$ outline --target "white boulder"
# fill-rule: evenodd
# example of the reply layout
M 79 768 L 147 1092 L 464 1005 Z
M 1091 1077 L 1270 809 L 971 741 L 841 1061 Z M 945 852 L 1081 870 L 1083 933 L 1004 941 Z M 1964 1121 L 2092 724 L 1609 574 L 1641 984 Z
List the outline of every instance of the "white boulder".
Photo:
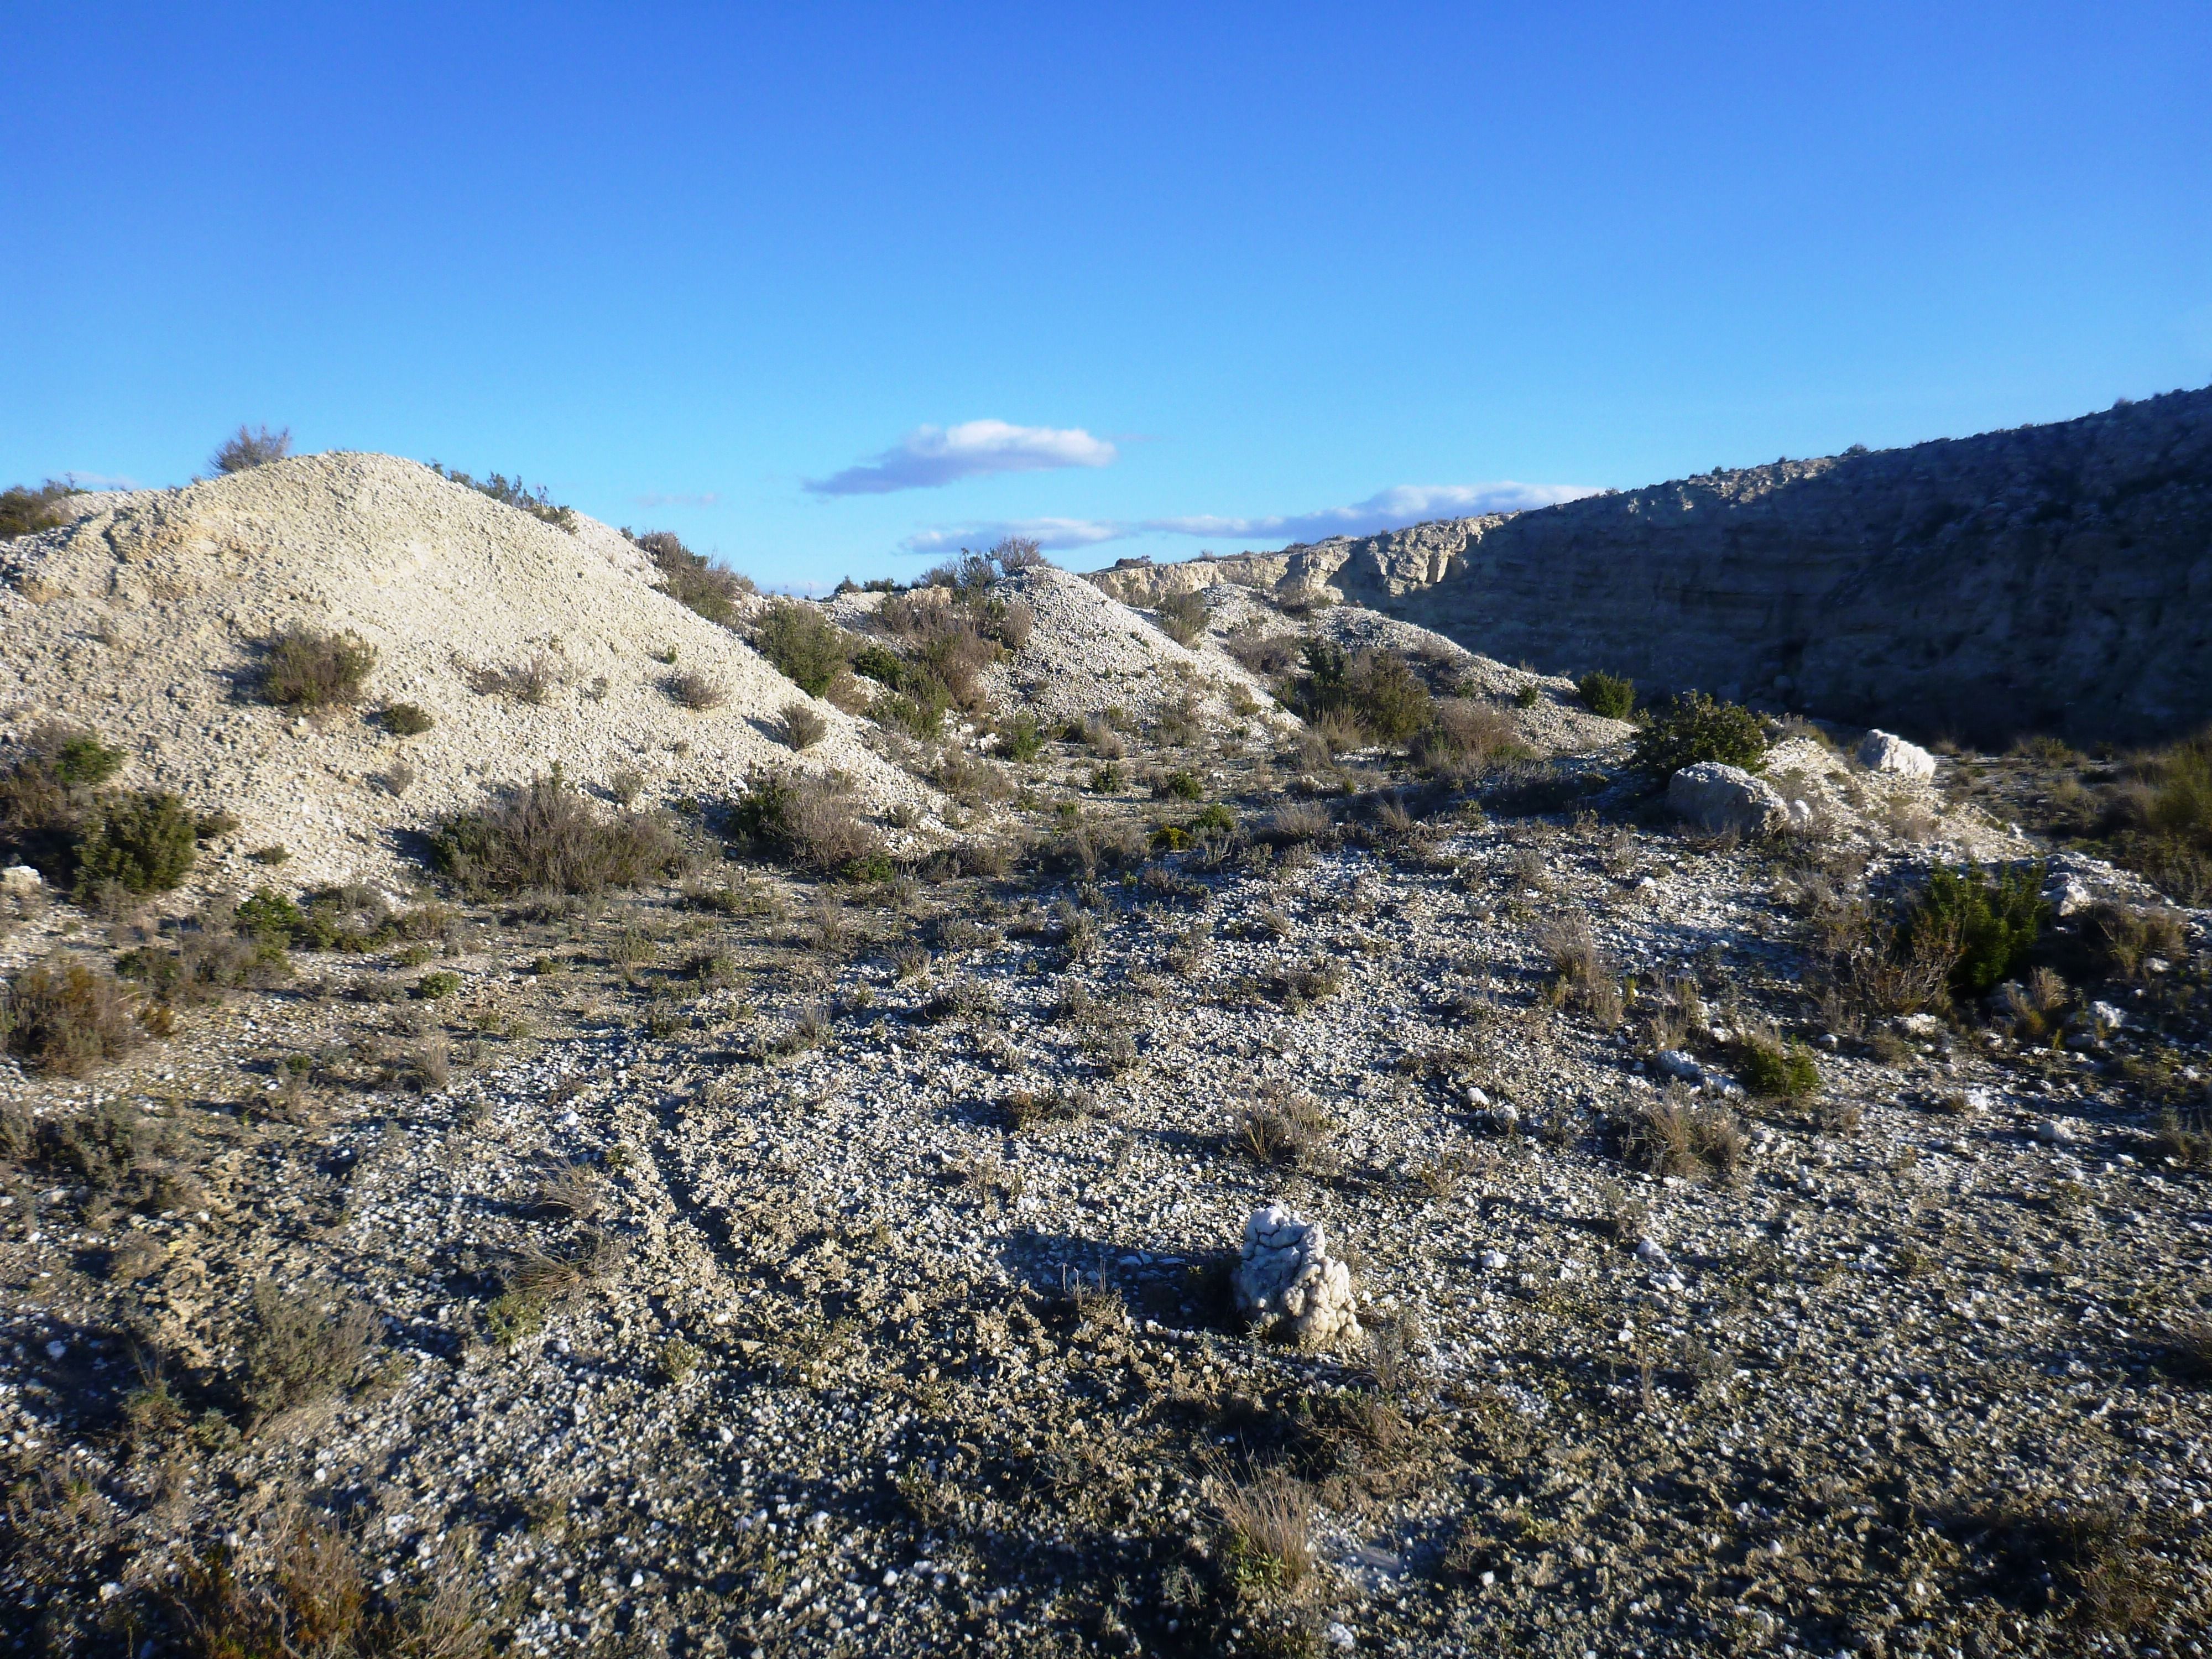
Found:
M 1245 1226 L 1241 1259 L 1232 1283 L 1237 1310 L 1258 1328 L 1281 1328 L 1303 1347 L 1317 1348 L 1362 1333 L 1355 1312 L 1349 1267 L 1329 1256 L 1322 1225 L 1304 1221 L 1281 1206 L 1271 1205 L 1252 1212 Z
M 1897 736 L 1878 730 L 1869 730 L 1856 746 L 1856 757 L 1868 770 L 1923 778 L 1933 777 L 1936 767 L 1932 753 Z
M 1746 836 L 1774 833 L 1791 822 L 1787 801 L 1772 786 L 1741 769 L 1715 762 L 1705 762 L 1684 768 L 1674 774 L 1668 788 L 1668 805 L 1686 820 L 1711 833 L 1732 829 Z
M 39 872 L 30 866 L 17 864 L 0 870 L 0 892 L 16 896 L 27 896 L 41 891 L 46 884 Z

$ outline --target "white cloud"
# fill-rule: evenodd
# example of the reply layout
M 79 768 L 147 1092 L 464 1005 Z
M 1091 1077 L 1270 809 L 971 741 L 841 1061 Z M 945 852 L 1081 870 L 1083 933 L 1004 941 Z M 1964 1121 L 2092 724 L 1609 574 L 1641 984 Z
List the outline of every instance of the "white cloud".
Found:
M 988 474 L 1109 465 L 1117 456 L 1115 445 L 1081 430 L 1024 427 L 994 420 L 978 420 L 944 428 L 924 425 L 907 434 L 897 445 L 867 461 L 805 485 L 811 493 L 828 495 L 865 495 L 942 486 L 961 478 Z
M 669 507 L 702 507 L 716 505 L 720 498 L 718 492 L 693 493 L 674 493 L 648 492 L 633 497 L 634 504 L 645 508 L 657 508 Z
M 1575 500 L 1597 492 L 1580 487 L 1499 482 L 1476 485 L 1395 486 L 1349 506 L 1327 508 L 1301 514 L 1242 518 L 1206 515 L 1145 520 L 1144 531 L 1222 539 L 1279 538 L 1286 544 L 1316 541 L 1335 536 L 1361 537 L 1429 520 L 1528 510 Z
M 907 538 L 899 544 L 906 552 L 933 554 L 965 548 L 985 550 L 1008 535 L 1034 538 L 1043 550 L 1060 550 L 1086 547 L 1133 534 L 1132 526 L 1115 522 L 1057 518 L 1042 518 L 927 528 Z

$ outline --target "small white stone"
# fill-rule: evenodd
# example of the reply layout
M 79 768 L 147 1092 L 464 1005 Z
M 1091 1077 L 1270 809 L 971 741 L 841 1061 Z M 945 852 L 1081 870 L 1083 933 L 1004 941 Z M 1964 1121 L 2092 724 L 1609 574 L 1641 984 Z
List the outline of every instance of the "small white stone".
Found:
M 2072 1129 L 2064 1121 L 2055 1118 L 2047 1118 L 2039 1122 L 2034 1132 L 2037 1141 L 2048 1145 L 2059 1145 L 2069 1142 L 2074 1139 Z
M 1481 1251 L 1478 1257 L 1479 1265 L 1486 1271 L 1495 1272 L 1504 1270 L 1508 1265 L 1508 1258 L 1504 1253 L 1494 1249 Z

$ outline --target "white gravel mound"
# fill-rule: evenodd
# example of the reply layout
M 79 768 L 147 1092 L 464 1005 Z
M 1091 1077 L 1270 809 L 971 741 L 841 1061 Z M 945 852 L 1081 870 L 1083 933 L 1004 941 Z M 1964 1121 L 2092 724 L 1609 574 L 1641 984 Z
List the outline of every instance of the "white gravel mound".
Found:
M 933 793 L 863 745 L 860 724 L 824 702 L 811 703 L 830 730 L 802 758 L 774 740 L 773 721 L 801 692 L 748 646 L 659 591 L 650 564 L 615 530 L 580 516 L 570 532 L 401 459 L 366 453 L 296 458 L 178 489 L 76 498 L 74 524 L 0 546 L 0 739 L 55 717 L 90 724 L 132 757 L 118 784 L 175 790 L 195 811 L 234 813 L 241 827 L 204 854 L 195 880 L 244 884 L 269 878 L 248 850 L 285 847 L 284 884 L 397 879 L 404 866 L 400 834 L 557 764 L 579 786 L 599 789 L 625 769 L 643 780 L 640 804 L 735 793 L 752 770 L 780 765 L 844 771 L 870 805 L 935 804 Z M 262 642 L 293 626 L 355 633 L 379 653 L 363 706 L 311 719 L 267 705 L 254 692 Z M 551 671 L 552 690 L 540 704 L 476 689 L 480 671 L 516 669 L 538 659 Z M 391 702 L 414 702 L 432 714 L 434 729 L 403 741 L 385 732 L 374 712 Z M 702 674 L 726 695 L 718 708 L 679 707 L 666 684 L 679 672 Z

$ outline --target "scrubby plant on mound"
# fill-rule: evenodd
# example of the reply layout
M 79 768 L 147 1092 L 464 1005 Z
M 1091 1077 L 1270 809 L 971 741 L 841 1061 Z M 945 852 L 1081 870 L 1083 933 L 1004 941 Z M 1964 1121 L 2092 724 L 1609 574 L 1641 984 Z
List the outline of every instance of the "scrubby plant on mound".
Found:
M 260 676 L 260 690 L 265 700 L 278 706 L 314 709 L 358 702 L 378 659 L 376 649 L 349 633 L 331 634 L 304 628 L 293 628 L 268 643 Z
M 291 452 L 291 435 L 288 428 L 272 434 L 264 424 L 256 431 L 241 423 L 236 433 L 217 447 L 209 464 L 218 474 L 229 475 L 285 459 Z
M 75 878 L 78 848 L 90 823 L 97 820 L 100 801 L 94 787 L 111 778 L 125 761 L 123 751 L 103 745 L 95 732 L 50 721 L 27 735 L 16 757 L 0 775 L 0 859 L 33 866 L 50 884 L 66 888 Z
M 702 712 L 720 707 L 727 701 L 727 692 L 721 684 L 710 676 L 697 671 L 688 671 L 669 677 L 664 683 L 664 689 L 672 700 L 689 709 Z
M 1583 675 L 1577 682 L 1577 691 L 1586 707 L 1595 714 L 1609 719 L 1627 720 L 1635 708 L 1635 694 L 1633 680 L 1598 671 Z
M 1496 705 L 1480 699 L 1453 697 L 1435 700 L 1431 723 L 1415 736 L 1408 751 L 1417 768 L 1447 778 L 1481 773 L 1494 762 L 1525 757 L 1529 753 L 1520 742 L 1519 732 L 1511 717 Z
M 706 556 L 691 552 L 674 532 L 663 531 L 633 534 L 626 529 L 622 532 L 648 556 L 662 575 L 664 591 L 696 613 L 723 627 L 733 627 L 738 619 L 738 599 L 757 591 L 750 578 L 710 562 Z
M 858 814 L 856 799 L 849 784 L 838 776 L 771 775 L 756 779 L 730 809 L 729 823 L 735 834 L 795 866 L 818 873 L 862 872 L 884 855 L 880 837 Z
M 90 828 L 75 849 L 75 896 L 81 902 L 111 882 L 134 894 L 175 889 L 195 862 L 200 823 L 176 795 L 164 792 L 132 792 L 100 799 Z
M 1164 596 L 1156 607 L 1157 620 L 1162 630 L 1179 644 L 1188 647 L 1205 634 L 1209 614 L 1202 592 L 1194 591 Z
M 2045 869 L 2039 862 L 1991 873 L 1972 865 L 1958 871 L 1940 866 L 1930 871 L 1928 884 L 1911 905 L 1905 926 L 1907 941 L 1923 953 L 1950 957 L 1948 984 L 1953 995 L 1964 999 L 1978 998 L 2017 974 L 2034 948 L 2050 908 L 2041 896 Z
M 611 887 L 634 885 L 668 869 L 679 852 L 672 830 L 659 815 L 603 812 L 566 782 L 556 769 L 552 775 L 535 778 L 487 806 L 448 816 L 429 835 L 433 866 L 471 896 L 537 890 L 587 895 Z
M 794 701 L 785 708 L 780 718 L 778 735 L 785 744 L 794 750 L 805 750 L 819 742 L 829 733 L 829 721 L 809 704 Z
M 0 542 L 58 526 L 67 521 L 58 504 L 76 492 L 66 483 L 50 480 L 35 489 L 23 485 L 12 486 L 0 493 Z
M 849 666 L 845 636 L 817 606 L 804 601 L 785 599 L 773 601 L 757 629 L 753 644 L 770 663 L 811 696 L 824 696 Z
M 1745 1085 L 1755 1095 L 1799 1102 L 1810 1097 L 1820 1085 L 1817 1063 L 1811 1051 L 1802 1044 L 1786 1042 L 1762 1035 L 1747 1037 L 1737 1048 L 1736 1057 Z
M 574 507 L 552 502 L 544 486 L 527 487 L 519 475 L 512 479 L 495 471 L 482 482 L 458 470 L 447 469 L 434 460 L 428 463 L 429 469 L 447 480 L 520 510 L 540 520 L 574 533 L 579 522 Z
M 135 1046 L 141 1034 L 122 988 L 114 979 L 83 964 L 58 958 L 22 969 L 9 983 L 0 1002 L 0 1045 L 35 1069 L 74 1076 L 87 1073 L 102 1062 L 119 1058 Z
M 403 738 L 419 735 L 433 729 L 435 722 L 432 715 L 420 706 L 410 702 L 401 702 L 387 706 L 381 713 L 386 728 L 394 735 Z
M 1768 745 L 1759 721 L 1750 711 L 1733 703 L 1718 702 L 1701 692 L 1691 691 L 1672 699 L 1632 739 L 1632 765 L 1649 776 L 1662 781 L 1685 767 L 1712 761 L 1756 772 L 1760 768 Z

